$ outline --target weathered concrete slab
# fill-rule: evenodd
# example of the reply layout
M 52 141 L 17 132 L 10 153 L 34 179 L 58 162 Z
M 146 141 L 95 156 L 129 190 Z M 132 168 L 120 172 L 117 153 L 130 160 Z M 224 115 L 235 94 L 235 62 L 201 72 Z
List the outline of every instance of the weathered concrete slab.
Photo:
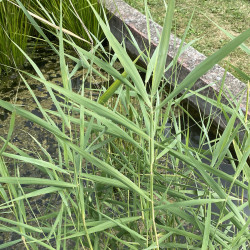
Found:
M 162 27 L 156 23 L 150 22 L 151 37 L 151 41 L 149 45 L 149 38 L 148 40 L 146 17 L 141 13 L 121 0 L 106 0 L 106 6 L 112 17 L 110 20 L 110 27 L 112 32 L 119 41 L 121 41 L 126 37 L 125 41 L 126 47 L 129 53 L 135 56 L 138 56 L 138 51 L 130 41 L 130 36 L 126 30 L 125 25 L 129 28 L 142 51 L 146 46 L 151 48 L 151 55 L 159 43 L 159 38 L 157 34 L 161 33 Z M 192 89 L 199 89 L 203 87 L 208 86 L 206 89 L 200 92 L 204 95 L 214 99 L 216 94 L 218 94 L 221 85 L 221 81 L 225 73 L 224 69 L 218 65 L 216 65 L 197 81 Z M 200 62 L 206 59 L 206 57 L 190 46 L 179 58 L 178 61 L 179 70 L 177 79 L 179 84 Z M 242 95 L 242 91 L 246 89 L 246 84 L 240 81 L 231 74 L 227 72 L 224 85 L 224 90 L 229 89 L 233 94 L 236 101 Z M 190 103 L 197 108 L 198 105 L 200 110 L 208 116 L 211 112 L 211 106 L 202 99 L 195 96 L 189 98 Z M 181 40 L 171 35 L 170 46 L 166 64 L 169 64 L 173 59 L 181 42 Z M 214 119 L 217 124 L 219 124 L 222 129 L 226 126 L 225 120 L 223 116 L 218 114 Z M 245 114 L 246 109 L 246 90 L 240 107 Z M 166 74 L 167 79 L 171 81 L 172 73 L 170 69 Z M 228 104 L 227 100 L 223 97 L 222 102 Z M 213 107 L 213 113 L 216 114 L 216 108 L 217 107 Z M 250 112 L 248 112 L 248 116 L 250 116 Z

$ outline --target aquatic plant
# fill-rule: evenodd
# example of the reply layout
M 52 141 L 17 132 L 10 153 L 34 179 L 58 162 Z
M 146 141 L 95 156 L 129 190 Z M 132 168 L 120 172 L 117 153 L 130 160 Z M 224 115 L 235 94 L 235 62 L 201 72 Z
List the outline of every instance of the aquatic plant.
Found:
M 3 69 L 7 72 L 8 70 L 8 66 L 12 66 L 17 65 L 19 68 L 24 62 L 25 58 L 20 51 L 12 41 L 14 41 L 21 48 L 25 50 L 27 46 L 28 42 L 28 36 L 32 27 L 28 23 L 25 15 L 22 10 L 6 1 L 0 1 L 0 74 Z M 27 4 L 30 1 L 26 1 Z
M 73 36 L 71 37 L 77 45 L 84 47 L 89 46 L 87 42 L 94 44 L 95 40 L 93 38 L 93 34 L 99 41 L 102 37 L 102 33 L 99 28 L 99 21 L 90 9 L 90 7 L 88 1 L 67 0 L 62 2 L 62 12 L 63 16 L 62 23 L 62 27 L 66 29 L 72 33 L 78 36 L 78 38 Z M 40 17 L 44 18 L 54 24 L 59 26 L 60 20 L 60 1 L 54 0 L 43 1 L 37 0 L 32 0 L 29 6 L 30 11 Z M 97 12 L 101 15 L 102 11 L 101 5 L 99 4 L 97 0 L 91 0 L 90 2 Z M 46 28 L 50 30 L 54 33 L 55 29 L 53 26 L 44 24 Z M 44 26 L 43 22 L 38 25 L 42 25 L 43 28 Z
M 50 42 L 49 46 L 59 54 L 63 87 L 59 86 L 48 81 L 40 70 L 27 54 L 24 55 L 34 68 L 36 75 L 19 70 L 42 115 L 42 119 L 16 105 L 0 100 L 0 106 L 12 112 L 9 131 L 7 138 L 1 138 L 4 143 L 0 152 L 0 193 L 1 197 L 0 216 L 1 225 L 0 230 L 17 234 L 16 239 L 3 244 L 2 247 L 9 247 L 21 243 L 28 248 L 66 249 L 70 247 L 96 249 L 157 249 L 161 248 L 208 249 L 246 249 L 250 246 L 248 229 L 250 221 L 244 210 L 249 204 L 244 195 L 248 189 L 249 175 L 248 161 L 250 152 L 249 122 L 239 108 L 240 101 L 228 99 L 229 105 L 225 105 L 218 100 L 212 100 L 190 89 L 197 79 L 242 43 L 250 37 L 250 30 L 245 31 L 199 65 L 178 85 L 170 92 L 165 91 L 165 58 L 168 47 L 172 19 L 174 11 L 174 1 L 170 0 L 168 6 L 160 42 L 157 50 L 151 58 L 138 49 L 139 54 L 148 62 L 144 81 L 140 74 L 143 69 L 135 64 L 128 55 L 125 48 L 114 38 L 105 21 L 100 20 L 100 25 L 113 51 L 112 55 L 104 50 L 101 43 L 97 43 L 90 51 L 81 48 L 73 41 L 62 38 L 62 0 L 60 7 L 59 51 Z M 194 121 L 201 131 L 198 148 L 190 144 L 190 126 L 183 128 L 181 114 L 174 115 L 174 108 L 184 112 L 189 124 L 192 119 L 192 114 L 182 106 L 180 101 L 193 94 L 217 107 L 227 120 L 227 126 L 224 132 L 217 131 L 214 140 L 208 136 L 211 124 L 214 117 L 213 113 L 206 119 L 201 115 L 201 121 Z M 31 155 L 23 148 L 18 148 L 11 142 L 16 116 L 20 116 L 39 125 L 54 136 L 58 146 L 55 156 L 47 152 L 46 148 L 33 138 L 37 144 L 37 149 Z M 97 74 L 107 80 L 104 70 L 115 80 L 115 86 L 101 88 L 100 95 L 106 94 L 101 103 L 87 96 L 85 81 L 90 74 Z M 45 85 L 56 108 L 56 112 L 42 107 L 24 76 L 37 80 Z M 83 67 L 88 69 L 88 75 L 83 75 L 83 82 L 81 88 L 77 93 L 72 91 L 71 80 L 77 70 Z M 18 176 L 21 162 L 30 165 L 43 173 L 44 178 Z M 46 195 L 50 197 L 44 208 L 35 209 L 33 199 L 40 196 L 45 198 Z M 229 162 L 234 170 L 233 176 L 223 172 L 220 168 L 224 161 Z M 78 57 L 66 54 L 63 48 L 64 42 L 72 46 L 77 52 Z M 75 67 L 71 72 L 64 61 L 67 56 L 75 60 Z M 118 60 L 122 65 L 126 73 L 121 74 L 111 65 Z M 9 161 L 13 163 L 15 175 L 10 172 Z M 230 145 L 234 148 L 236 155 L 231 155 Z M 100 49 L 108 57 L 100 57 Z M 95 70 L 94 65 L 100 67 L 102 71 Z M 146 88 L 149 83 L 149 79 L 153 79 L 151 85 Z M 30 15 L 26 12 L 29 19 L 34 21 Z M 45 34 L 41 33 L 44 39 L 48 39 Z M 170 124 L 170 128 L 166 130 L 166 124 Z M 98 13 L 92 8 L 98 19 Z
M 23 11 L 16 3 L 16 1 L 4 0 L 6 1 L 0 1 L 0 51 L 1 55 L 0 60 L 0 73 L 3 68 L 5 72 L 9 72 L 9 66 L 20 67 L 24 64 L 25 58 L 15 44 L 15 43 L 23 50 L 27 52 L 28 41 L 31 41 L 30 37 L 37 37 L 36 28 L 27 21 L 27 18 Z M 63 2 L 62 6 L 63 20 L 63 28 L 68 31 L 64 33 L 70 39 L 74 39 L 74 42 L 80 46 L 85 47 L 89 47 L 96 42 L 94 38 L 95 36 L 98 40 L 102 39 L 103 35 L 99 28 L 98 20 L 89 9 L 89 5 L 87 1 L 68 0 Z M 55 33 L 59 30 L 60 11 L 59 8 L 60 1 L 49 1 L 29 0 L 22 3 L 26 8 L 33 16 L 47 35 Z M 97 0 L 91 0 L 90 2 L 99 13 L 101 13 L 101 6 Z M 29 53 L 36 47 L 36 43 L 33 40 L 30 44 Z M 46 20 L 50 20 L 50 25 L 46 25 Z M 49 29 L 49 33 L 45 31 Z M 53 34 L 49 37 L 53 38 Z

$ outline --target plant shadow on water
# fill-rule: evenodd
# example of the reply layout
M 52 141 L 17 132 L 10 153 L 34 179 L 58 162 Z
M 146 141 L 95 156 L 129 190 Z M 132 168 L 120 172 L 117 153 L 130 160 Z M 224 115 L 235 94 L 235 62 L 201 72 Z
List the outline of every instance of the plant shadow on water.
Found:
M 188 102 L 183 102 L 174 110 L 173 114 L 176 120 L 179 120 L 180 124 L 179 136 L 181 136 L 181 141 L 183 145 L 187 145 L 195 152 L 202 152 L 208 157 L 202 158 L 201 162 L 210 165 L 212 157 L 209 153 L 210 147 L 216 146 L 215 141 L 219 138 L 218 133 L 220 133 L 218 125 L 213 124 L 207 125 L 205 119 L 202 121 L 203 114 L 197 115 L 197 110 L 192 106 L 188 106 Z M 248 190 L 239 186 L 235 186 L 231 187 L 231 182 L 212 174 L 211 176 L 225 191 L 233 202 L 238 207 L 243 206 L 243 210 L 246 218 L 250 216 L 250 208 L 246 205 L 248 202 Z M 192 172 L 195 175 L 186 182 L 185 181 L 186 188 L 183 192 L 188 197 L 195 199 L 204 193 L 208 189 L 203 184 L 195 183 L 194 179 L 202 175 L 199 170 Z M 236 176 L 236 169 L 232 165 L 233 161 L 237 166 L 239 163 L 232 147 L 232 156 L 231 162 L 226 156 L 217 168 L 223 172 L 231 176 Z M 168 160 L 168 169 L 171 172 L 186 175 L 186 173 L 190 172 L 190 168 L 185 164 L 179 163 L 177 171 L 172 163 L 171 159 L 162 159 L 164 165 Z M 177 138 L 178 134 L 174 125 L 173 119 L 169 119 L 165 126 L 166 128 L 164 132 L 166 138 Z M 212 220 L 217 221 L 220 219 L 221 207 L 218 207 L 216 203 L 211 204 L 211 216 Z M 231 237 L 235 236 L 233 228 L 229 226 L 229 220 L 223 220 L 220 226 L 221 230 L 226 232 Z M 206 127 L 210 127 L 210 132 L 207 133 L 208 139 L 204 139 L 204 133 L 201 127 L 202 123 L 206 124 Z M 248 183 L 246 178 L 243 177 L 244 173 L 242 171 L 238 177 L 247 187 Z M 185 238 L 181 238 L 179 242 L 186 243 Z M 188 110 L 188 115 L 182 112 L 184 110 Z M 199 209 L 199 206 L 193 206 L 198 209 Z M 188 224 L 185 228 L 188 230 Z M 180 184 L 176 183 L 177 187 Z M 172 185 L 174 185 L 173 181 Z
M 197 149 L 199 148 L 202 150 L 207 151 L 209 150 L 208 141 L 205 140 L 203 146 L 202 144 L 202 148 L 200 148 L 200 144 L 201 136 L 202 132 L 197 124 L 191 121 L 192 122 L 189 121 L 190 142 L 191 146 Z M 230 191 L 230 196 L 236 200 L 233 199 L 233 203 L 234 202 L 236 206 L 241 206 L 242 202 L 246 203 L 248 200 L 248 192 L 247 190 L 240 187 L 235 186 L 234 185 Z M 225 158 L 221 164 L 220 164 L 218 169 L 219 169 L 223 172 L 231 176 L 235 176 L 236 172 L 236 170 L 232 165 L 229 160 Z M 217 177 L 219 176 L 213 175 L 214 179 L 216 180 L 218 184 L 223 186 L 223 187 L 226 191 L 230 189 L 231 182 L 228 181 L 220 178 Z M 212 204 L 212 212 L 214 212 L 214 214 L 219 214 L 219 210 L 217 206 L 214 204 Z M 212 132 L 208 134 L 210 141 L 212 141 L 216 139 L 215 135 Z M 250 216 L 250 209 L 247 205 L 244 209 L 246 216 Z M 208 164 L 211 162 L 212 158 L 208 156 L 208 159 L 203 159 L 202 162 Z M 243 181 L 243 173 L 242 171 L 239 177 L 238 177 L 240 181 Z M 236 157 L 235 160 L 235 164 L 238 164 Z M 236 156 L 235 155 L 235 152 L 232 151 L 232 155 Z M 244 184 L 248 184 L 246 180 L 245 180 Z M 228 224 L 228 220 L 223 223 Z M 184 138 L 183 143 L 185 143 L 185 139 Z M 213 144 L 210 145 L 213 146 Z M 186 123 L 185 126 L 187 125 Z

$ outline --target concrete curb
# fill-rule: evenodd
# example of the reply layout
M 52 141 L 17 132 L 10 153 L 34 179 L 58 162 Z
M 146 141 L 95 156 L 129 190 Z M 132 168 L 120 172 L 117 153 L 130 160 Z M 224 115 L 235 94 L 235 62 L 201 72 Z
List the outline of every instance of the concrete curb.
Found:
M 127 50 L 129 54 L 135 57 L 139 55 L 138 51 L 130 41 L 130 36 L 126 30 L 125 25 L 129 28 L 133 35 L 141 50 L 150 45 L 151 49 L 151 55 L 159 43 L 157 32 L 157 29 L 160 34 L 163 28 L 157 24 L 152 22 L 150 23 L 151 37 L 151 42 L 149 45 L 149 41 L 147 33 L 147 26 L 146 17 L 141 13 L 121 0 L 106 0 L 106 7 L 112 17 L 109 22 L 111 30 L 114 35 L 120 42 L 124 39 Z M 218 94 L 220 89 L 221 81 L 225 73 L 224 69 L 218 65 L 216 65 L 197 81 L 192 89 L 196 90 L 206 86 L 207 88 L 199 93 L 214 99 L 217 93 Z M 205 56 L 190 46 L 178 59 L 178 68 L 180 68 L 178 75 L 178 84 L 201 62 L 207 58 Z M 244 83 L 240 81 L 231 74 L 227 72 L 224 85 L 224 89 L 229 89 L 236 99 L 237 101 L 239 96 L 246 87 Z M 211 112 L 211 105 L 202 99 L 195 96 L 189 97 L 189 103 L 197 109 L 198 107 L 205 115 L 209 115 Z M 174 57 L 181 42 L 181 40 L 171 35 L 169 51 L 166 64 L 168 65 Z M 214 121 L 221 129 L 225 129 L 226 125 L 224 116 L 219 114 L 216 107 L 212 107 L 214 115 L 215 113 Z M 239 106 L 245 114 L 246 109 L 246 92 Z M 170 69 L 166 74 L 166 78 L 170 80 L 172 78 Z M 225 97 L 221 101 L 225 104 L 229 104 Z M 250 112 L 248 112 L 248 116 L 250 117 Z M 248 104 L 250 107 L 250 100 Z

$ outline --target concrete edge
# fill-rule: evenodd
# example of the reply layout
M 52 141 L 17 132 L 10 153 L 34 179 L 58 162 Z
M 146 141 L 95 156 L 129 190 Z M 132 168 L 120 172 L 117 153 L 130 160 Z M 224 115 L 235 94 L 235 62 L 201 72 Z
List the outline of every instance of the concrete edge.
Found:
M 154 22 L 150 22 L 151 38 L 150 45 L 147 33 L 147 25 L 146 18 L 144 15 L 121 0 L 104 0 L 107 8 L 111 16 L 109 23 L 111 31 L 118 41 L 125 41 L 126 48 L 131 55 L 138 56 L 139 54 L 136 48 L 131 44 L 129 35 L 125 27 L 125 25 L 129 28 L 133 35 L 141 50 L 143 50 L 145 46 L 150 46 L 151 55 L 159 43 L 158 34 L 162 32 L 162 27 Z M 225 73 L 225 69 L 216 64 L 215 66 L 198 80 L 192 88 L 194 90 L 204 87 L 208 87 L 200 93 L 213 99 L 219 92 L 222 79 Z M 178 73 L 178 84 L 201 62 L 207 58 L 205 56 L 190 46 L 178 59 L 178 66 L 180 69 Z M 224 86 L 224 90 L 228 88 L 234 95 L 237 101 L 242 90 L 246 88 L 246 84 L 242 82 L 229 73 L 226 73 L 226 76 Z M 211 111 L 211 105 L 205 102 L 203 99 L 194 96 L 189 98 L 189 100 L 194 107 L 200 106 L 199 108 L 205 115 L 209 115 Z M 175 37 L 171 34 L 169 50 L 166 63 L 167 65 L 171 62 L 175 55 L 181 42 L 181 39 Z M 220 125 L 221 129 L 225 129 L 226 123 L 224 116 L 217 114 L 214 118 L 215 123 Z M 239 106 L 245 114 L 246 111 L 246 92 Z M 171 79 L 171 72 L 170 69 L 166 74 L 166 79 Z M 229 104 L 225 97 L 221 101 L 225 104 Z M 213 111 L 216 115 L 216 107 L 213 106 Z M 247 115 L 250 117 L 250 110 Z M 248 104 L 250 107 L 250 99 Z

